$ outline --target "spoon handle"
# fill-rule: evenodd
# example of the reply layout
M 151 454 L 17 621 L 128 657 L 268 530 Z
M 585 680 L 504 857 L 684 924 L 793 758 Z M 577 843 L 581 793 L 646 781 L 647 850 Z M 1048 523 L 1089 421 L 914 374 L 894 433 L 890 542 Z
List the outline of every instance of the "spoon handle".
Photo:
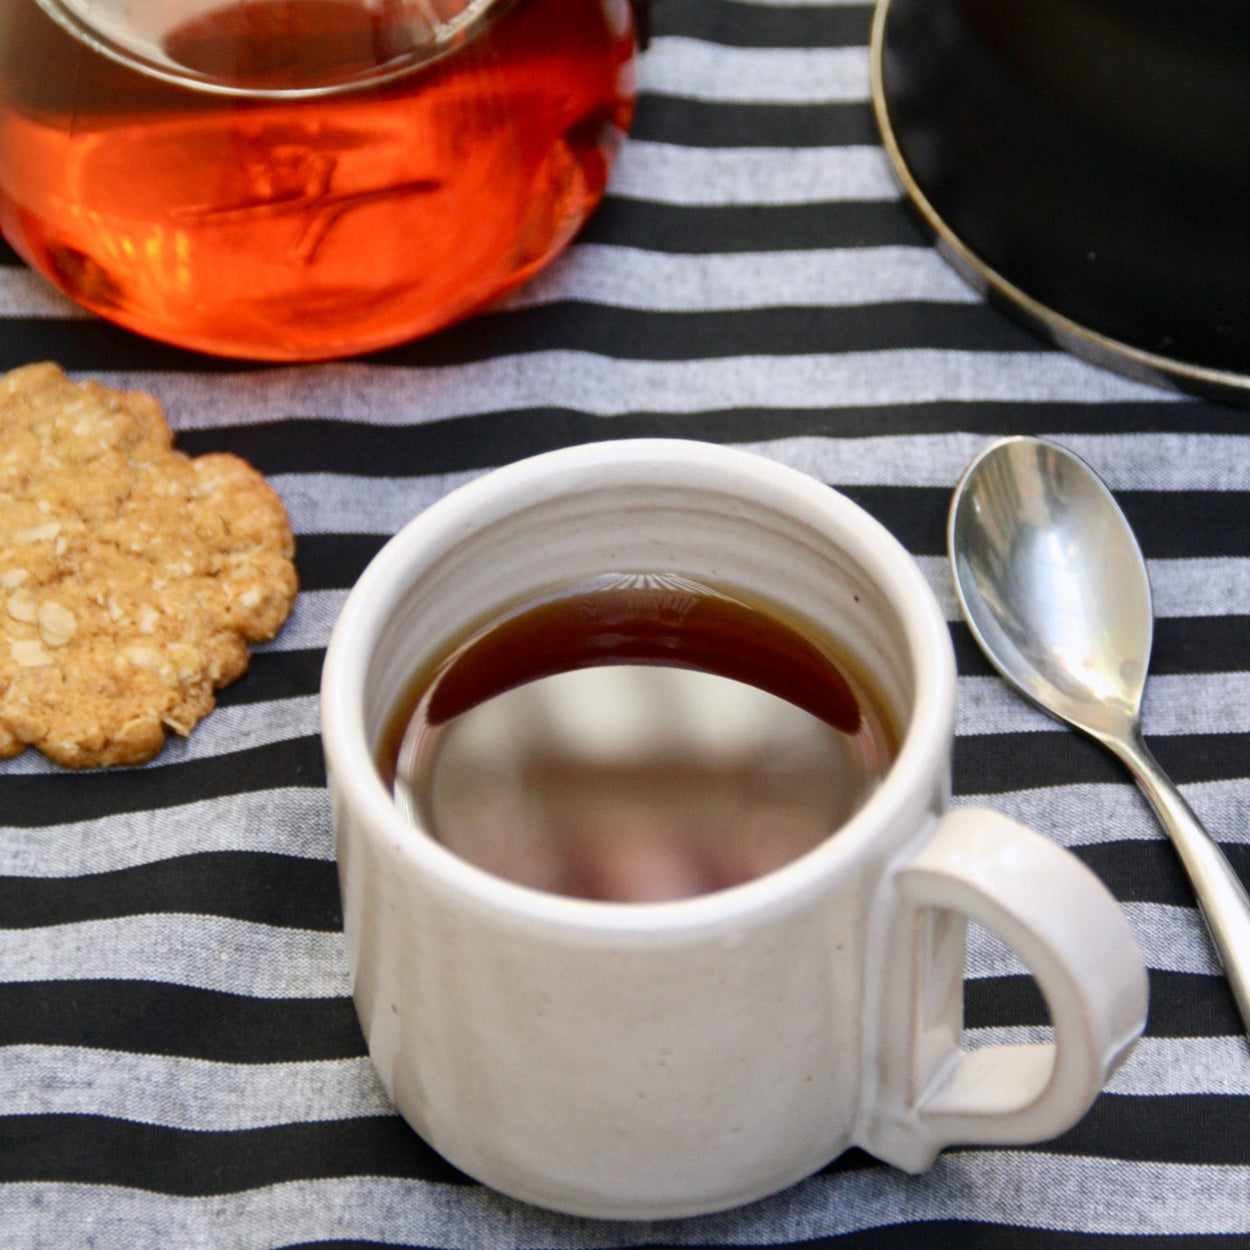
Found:
M 1138 732 L 1108 743 L 1132 774 L 1169 835 L 1190 878 L 1200 908 L 1248 1033 L 1250 1035 L 1250 897 L 1226 856 L 1147 748 Z

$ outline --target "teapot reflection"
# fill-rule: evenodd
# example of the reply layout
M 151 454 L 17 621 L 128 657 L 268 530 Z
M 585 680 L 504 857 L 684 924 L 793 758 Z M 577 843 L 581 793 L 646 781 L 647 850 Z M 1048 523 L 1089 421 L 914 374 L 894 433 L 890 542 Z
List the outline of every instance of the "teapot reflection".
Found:
M 411 820 L 465 860 L 511 881 L 546 891 L 608 902 L 658 902 L 694 896 L 749 882 L 805 854 L 845 823 L 876 789 L 894 754 L 893 730 L 869 701 L 854 733 L 843 731 L 787 700 L 740 681 L 693 669 L 656 665 L 610 664 L 554 674 L 518 685 L 432 728 L 415 714 L 398 752 L 395 787 L 396 802 Z

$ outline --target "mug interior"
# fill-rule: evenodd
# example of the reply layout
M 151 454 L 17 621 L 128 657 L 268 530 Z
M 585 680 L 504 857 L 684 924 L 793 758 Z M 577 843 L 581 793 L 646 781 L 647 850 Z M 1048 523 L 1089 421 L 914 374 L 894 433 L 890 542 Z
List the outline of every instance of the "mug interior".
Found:
M 434 505 L 392 540 L 367 571 L 342 616 L 326 671 L 334 671 L 336 651 L 351 652 L 355 673 L 337 691 L 358 683 L 349 715 L 356 720 L 376 786 L 385 786 L 378 760 L 413 680 L 473 629 L 538 595 L 605 574 L 638 572 L 678 575 L 768 602 L 834 643 L 840 659 L 849 660 L 856 677 L 877 695 L 894 728 L 899 751 L 869 807 L 900 785 L 899 771 L 932 770 L 934 754 L 946 750 L 954 676 L 945 624 L 918 569 L 895 539 L 854 503 L 804 475 L 748 454 L 668 440 L 608 444 L 553 453 L 489 474 Z M 326 683 L 327 715 L 338 715 L 330 680 Z

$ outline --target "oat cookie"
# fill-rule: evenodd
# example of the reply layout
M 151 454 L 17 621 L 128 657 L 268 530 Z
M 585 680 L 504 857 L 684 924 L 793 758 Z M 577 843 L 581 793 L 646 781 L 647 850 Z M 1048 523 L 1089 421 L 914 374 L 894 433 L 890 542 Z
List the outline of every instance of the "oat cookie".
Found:
M 167 729 L 184 736 L 214 705 L 214 689 L 237 679 L 248 666 L 247 642 L 270 639 L 285 621 L 296 596 L 294 543 L 283 504 L 257 471 L 232 454 L 211 454 L 192 459 L 172 449 L 172 436 L 159 404 L 147 394 L 116 392 L 94 382 L 76 385 L 51 363 L 21 367 L 0 378 L 0 758 L 34 745 L 59 764 L 76 767 L 142 763 L 160 750 Z

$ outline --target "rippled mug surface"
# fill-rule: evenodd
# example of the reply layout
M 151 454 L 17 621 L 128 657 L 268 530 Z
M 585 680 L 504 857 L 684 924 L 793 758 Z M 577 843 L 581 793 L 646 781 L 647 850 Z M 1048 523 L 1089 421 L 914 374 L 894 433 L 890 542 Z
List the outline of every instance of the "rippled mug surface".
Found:
M 219 354 L 270 359 L 314 359 L 370 350 L 434 330 L 512 289 L 565 245 L 602 195 L 613 153 L 632 116 L 633 27 L 627 0 L 501 0 L 458 46 L 453 36 L 435 59 L 420 59 L 414 11 L 399 4 L 372 10 L 352 0 L 249 0 L 200 11 L 192 4 L 160 6 L 176 20 L 142 56 L 121 37 L 105 54 L 68 31 L 77 21 L 58 0 L 44 0 L 57 22 L 31 0 L 0 0 L 0 227 L 16 249 L 57 286 L 90 309 L 152 337 Z
M 396 799 L 409 818 L 462 857 L 498 875 L 541 890 L 609 901 L 656 901 L 698 895 L 749 881 L 804 854 L 844 823 L 874 790 L 896 752 L 893 732 L 875 696 L 830 641 L 805 635 L 763 609 L 708 586 L 669 577 L 604 578 L 523 607 L 466 640 L 430 677 L 419 679 L 397 718 L 392 754 Z

